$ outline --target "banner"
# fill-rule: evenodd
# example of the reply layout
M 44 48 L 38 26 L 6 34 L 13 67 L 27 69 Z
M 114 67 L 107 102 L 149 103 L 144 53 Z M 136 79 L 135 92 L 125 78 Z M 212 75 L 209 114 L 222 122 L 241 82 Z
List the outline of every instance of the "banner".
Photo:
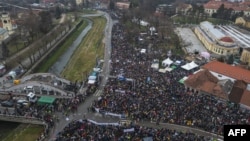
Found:
M 113 116 L 121 118 L 123 116 L 121 114 L 117 114 L 108 112 L 105 114 L 108 115 Z
M 92 123 L 96 125 L 106 126 L 111 125 L 115 126 L 119 126 L 119 124 L 117 123 L 99 123 L 95 121 L 88 119 L 88 122 Z
M 131 129 L 124 129 L 123 131 L 124 133 L 129 132 L 134 132 L 135 131 L 134 128 L 129 128 Z

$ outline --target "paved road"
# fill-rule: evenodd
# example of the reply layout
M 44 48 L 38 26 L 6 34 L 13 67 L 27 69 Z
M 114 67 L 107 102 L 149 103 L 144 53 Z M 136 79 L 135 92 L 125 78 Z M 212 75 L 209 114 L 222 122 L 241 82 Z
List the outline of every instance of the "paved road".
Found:
M 62 130 L 70 121 L 75 120 L 83 119 L 84 114 L 86 118 L 101 122 L 118 122 L 119 119 L 111 118 L 103 118 L 101 117 L 103 116 L 98 113 L 91 113 L 93 114 L 88 113 L 88 107 L 90 107 L 93 101 L 99 97 L 100 96 L 95 94 L 93 95 L 88 97 L 83 104 L 81 104 L 78 108 L 78 112 L 77 112 L 74 114 L 72 114 L 68 117 L 66 117 L 59 113 L 60 122 L 56 124 L 50 135 L 49 140 L 53 140 L 58 132 L 62 131 Z M 108 76 L 109 72 L 109 63 L 111 52 L 111 48 L 110 50 L 111 44 L 111 32 L 113 24 L 112 20 L 107 13 L 105 16 L 107 19 L 107 23 L 105 31 L 105 37 L 109 37 L 104 39 L 106 44 L 105 47 L 105 56 L 104 63 L 106 67 L 104 68 L 103 69 L 103 73 Z M 105 85 L 107 79 L 103 79 L 101 83 L 103 85 Z M 98 13 L 100 14 L 95 14 L 92 16 L 100 16 L 104 14 L 102 13 Z M 82 92 L 86 91 L 85 90 L 85 88 L 83 88 Z M 87 17 L 90 16 L 89 14 Z

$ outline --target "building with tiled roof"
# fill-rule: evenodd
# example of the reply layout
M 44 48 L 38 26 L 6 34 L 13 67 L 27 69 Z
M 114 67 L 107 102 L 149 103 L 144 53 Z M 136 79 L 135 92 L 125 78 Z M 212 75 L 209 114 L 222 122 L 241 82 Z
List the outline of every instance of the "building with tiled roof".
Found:
M 247 83 L 241 80 L 236 80 L 234 83 L 233 87 L 232 88 L 231 92 L 228 97 L 230 101 L 234 102 L 235 103 L 239 103 L 247 106 L 250 107 L 250 90 Z
M 235 24 L 238 25 L 248 28 L 250 28 L 250 17 L 243 16 L 245 17 L 237 17 L 235 21 Z
M 200 93 L 207 94 L 211 94 L 215 96 L 223 99 L 227 99 L 227 92 L 229 92 L 224 90 L 227 90 L 222 87 L 227 86 L 226 83 L 220 83 L 219 84 L 220 80 L 207 70 L 201 70 L 196 73 L 189 76 L 184 82 L 185 86 L 188 88 L 194 89 L 194 90 L 199 92 Z M 230 83 L 230 81 L 229 79 L 227 83 Z M 225 85 L 220 85 L 223 84 Z
M 250 16 L 250 11 L 249 2 L 234 2 L 226 1 L 210 0 L 210 1 L 203 5 L 205 12 L 211 16 L 212 16 L 213 13 L 216 13 L 219 8 L 223 3 L 224 5 L 224 7 L 228 9 L 232 8 L 235 13 L 239 13 L 239 12 L 243 11 L 244 15 L 246 16 Z
M 195 73 L 189 76 L 184 82 L 185 86 L 188 88 L 200 93 L 201 94 L 210 94 L 217 97 L 221 98 L 225 100 L 228 100 L 232 102 L 241 104 L 242 107 L 249 108 L 250 110 L 250 71 L 243 69 L 239 67 L 233 66 L 223 63 L 216 61 L 212 61 L 202 66 L 202 69 Z
M 177 15 L 179 13 L 186 15 L 184 14 L 188 14 L 186 13 L 192 9 L 192 5 L 191 4 L 181 3 L 177 5 L 176 7 L 176 11 Z
M 224 33 L 209 22 L 207 21 L 205 21 L 200 23 L 200 26 L 197 26 L 194 31 L 200 41 L 203 43 L 207 50 L 216 54 L 222 55 L 226 56 L 232 54 L 236 54 L 239 52 L 239 48 L 234 39 Z
M 208 63 L 201 67 L 204 69 L 206 69 L 219 75 L 223 75 L 231 78 L 234 80 L 242 80 L 246 82 L 248 84 L 250 84 L 250 71 L 246 69 L 239 67 L 231 65 L 217 61 L 212 61 Z

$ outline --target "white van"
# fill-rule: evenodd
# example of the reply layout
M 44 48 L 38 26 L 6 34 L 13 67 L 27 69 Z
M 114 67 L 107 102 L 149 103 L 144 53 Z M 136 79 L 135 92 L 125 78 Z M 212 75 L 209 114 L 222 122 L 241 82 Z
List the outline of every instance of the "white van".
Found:
M 27 96 L 28 101 L 34 103 L 37 101 L 37 97 L 34 93 L 30 92 Z
M 24 91 L 27 92 L 33 92 L 33 86 L 26 86 L 25 88 L 24 86 Z

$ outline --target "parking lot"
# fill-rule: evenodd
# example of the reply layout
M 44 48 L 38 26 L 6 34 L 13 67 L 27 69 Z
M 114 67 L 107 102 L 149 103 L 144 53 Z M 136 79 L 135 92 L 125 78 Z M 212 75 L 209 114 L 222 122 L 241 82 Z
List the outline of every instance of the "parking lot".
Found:
M 177 33 L 179 37 L 181 37 L 183 42 L 184 42 L 183 44 L 185 48 L 188 53 L 194 53 L 196 51 L 201 52 L 205 52 L 207 51 L 203 44 L 202 44 L 196 36 L 194 32 L 190 29 L 192 28 L 185 27 L 183 28 L 180 27 L 176 28 L 175 32 Z

